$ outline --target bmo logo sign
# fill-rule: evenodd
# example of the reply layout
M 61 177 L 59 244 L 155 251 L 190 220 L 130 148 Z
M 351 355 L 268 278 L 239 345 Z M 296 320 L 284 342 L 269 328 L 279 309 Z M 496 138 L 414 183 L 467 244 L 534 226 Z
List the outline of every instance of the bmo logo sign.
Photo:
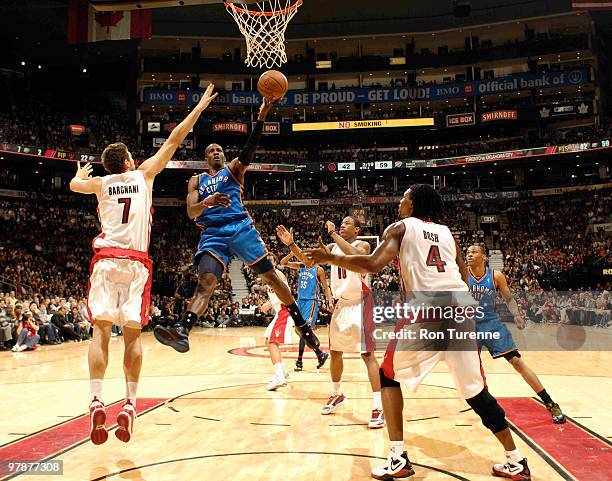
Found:
M 163 103 L 173 103 L 175 99 L 174 92 L 168 91 L 169 92 L 157 91 L 147 92 L 147 98 L 148 103 L 158 104 Z

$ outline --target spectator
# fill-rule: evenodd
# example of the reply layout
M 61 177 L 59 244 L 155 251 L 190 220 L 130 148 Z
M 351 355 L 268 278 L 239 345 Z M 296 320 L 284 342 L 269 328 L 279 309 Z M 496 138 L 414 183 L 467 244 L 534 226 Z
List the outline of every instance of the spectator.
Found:
M 79 341 L 81 340 L 81 338 L 74 328 L 74 325 L 67 320 L 66 315 L 66 309 L 64 306 L 60 306 L 55 314 L 54 313 L 51 319 L 51 323 L 55 325 L 59 330 L 62 338 L 66 341 L 68 340 Z
M 37 333 L 40 328 L 34 320 L 31 311 L 25 311 L 20 322 L 18 322 L 16 330 L 17 338 L 16 344 L 13 346 L 12 351 L 19 352 L 26 350 L 38 350 L 40 337 Z

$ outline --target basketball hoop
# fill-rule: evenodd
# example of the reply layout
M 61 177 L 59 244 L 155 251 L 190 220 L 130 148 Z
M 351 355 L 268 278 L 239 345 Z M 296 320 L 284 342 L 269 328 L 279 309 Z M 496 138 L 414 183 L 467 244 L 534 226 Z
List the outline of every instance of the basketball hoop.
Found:
M 250 10 L 245 3 L 228 1 L 224 2 L 227 10 L 234 18 L 247 43 L 247 57 L 245 62 L 248 66 L 271 69 L 275 66 L 279 67 L 288 61 L 285 50 L 285 32 L 288 24 L 295 14 L 303 0 L 265 0 L 252 5 Z

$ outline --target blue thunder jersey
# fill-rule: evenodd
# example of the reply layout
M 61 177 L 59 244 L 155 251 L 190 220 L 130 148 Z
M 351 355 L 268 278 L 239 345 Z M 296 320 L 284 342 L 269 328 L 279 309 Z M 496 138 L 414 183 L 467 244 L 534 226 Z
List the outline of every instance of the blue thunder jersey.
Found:
M 476 320 L 479 322 L 485 322 L 500 318 L 495 309 L 495 287 L 493 269 L 487 268 L 484 276 L 478 279 L 473 276 L 471 270 L 469 270 L 468 275 L 469 285 L 471 293 L 475 300 L 477 300 L 482 308 L 482 315 L 477 315 Z
M 318 299 L 318 286 L 317 271 L 318 267 L 315 265 L 309 269 L 304 266 L 300 267 L 298 282 L 298 299 Z
M 196 218 L 196 224 L 201 227 L 217 227 L 232 223 L 239 222 L 249 217 L 243 205 L 242 198 L 242 193 L 243 187 L 236 179 L 227 166 L 226 166 L 213 175 L 205 173 L 199 174 L 198 179 L 198 187 L 199 201 L 203 200 L 207 197 L 217 192 L 225 194 L 230 198 L 231 202 L 230 206 L 226 208 L 219 206 L 205 209 L 203 213 Z

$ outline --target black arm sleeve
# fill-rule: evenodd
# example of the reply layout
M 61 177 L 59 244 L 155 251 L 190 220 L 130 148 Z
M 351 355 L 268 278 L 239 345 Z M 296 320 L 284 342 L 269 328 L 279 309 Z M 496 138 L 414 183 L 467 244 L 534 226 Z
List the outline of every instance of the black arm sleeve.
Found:
M 251 134 L 247 142 L 240 153 L 238 158 L 240 163 L 244 165 L 249 165 L 253 160 L 260 140 L 262 135 L 264 124 L 266 122 L 258 120 L 255 125 Z

